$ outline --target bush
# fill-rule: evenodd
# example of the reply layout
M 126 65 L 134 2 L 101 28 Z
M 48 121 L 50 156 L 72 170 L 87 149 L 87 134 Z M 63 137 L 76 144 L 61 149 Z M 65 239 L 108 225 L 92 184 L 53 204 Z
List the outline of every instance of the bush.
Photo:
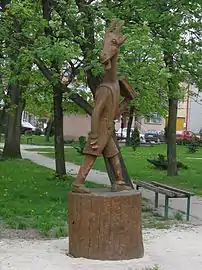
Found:
M 130 142 L 130 144 L 134 151 L 136 150 L 136 149 L 140 144 L 140 134 L 138 129 L 136 125 L 131 135 Z
M 176 142 L 178 145 L 183 145 L 187 146 L 191 144 L 195 144 L 199 147 L 202 147 L 202 140 L 200 138 L 196 137 L 192 138 L 194 139 L 189 139 L 185 138 L 177 139 Z
M 146 160 L 153 165 L 158 169 L 165 170 L 167 170 L 168 166 L 168 162 L 165 156 L 160 154 L 158 154 L 158 157 L 153 159 L 154 160 L 148 159 Z M 188 166 L 187 166 L 180 162 L 177 162 L 177 168 L 180 169 L 180 168 L 184 169 L 188 169 Z
M 196 142 L 192 142 L 187 145 L 188 151 L 190 153 L 196 153 L 198 150 L 199 145 L 198 142 L 194 141 Z
M 86 137 L 84 136 L 80 136 L 79 139 L 78 143 L 75 144 L 74 147 L 79 154 L 83 155 L 83 153 L 86 143 Z

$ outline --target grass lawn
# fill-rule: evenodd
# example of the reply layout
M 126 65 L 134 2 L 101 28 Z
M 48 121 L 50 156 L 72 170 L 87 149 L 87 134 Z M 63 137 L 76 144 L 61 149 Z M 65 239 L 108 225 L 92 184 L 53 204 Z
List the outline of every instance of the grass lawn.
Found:
M 35 164 L 27 160 L 9 160 L 7 161 L 0 161 L 0 230 L 8 228 L 23 230 L 30 229 L 30 228 L 37 229 L 43 236 L 54 237 L 58 237 L 67 235 L 68 212 L 67 211 L 67 194 L 71 189 L 73 178 L 68 176 L 62 180 L 55 179 L 53 171 Z M 174 216 L 169 221 L 165 221 L 164 218 L 154 211 L 146 200 L 143 200 L 143 211 L 142 215 L 143 219 L 143 227 L 167 228 L 171 224 L 176 223 L 176 217 Z M 101 187 L 103 186 L 87 182 L 88 187 Z
M 179 172 L 179 176 L 175 177 L 168 177 L 165 171 L 161 171 L 154 169 L 152 165 L 147 162 L 147 158 L 151 158 L 160 154 L 166 155 L 166 145 L 156 145 L 152 147 L 145 147 L 147 146 L 140 147 L 134 152 L 132 148 L 124 147 L 121 148 L 122 153 L 129 172 L 132 178 L 135 179 L 150 181 L 158 181 L 162 183 L 193 191 L 202 196 L 202 159 L 193 159 L 198 157 L 202 157 L 202 149 L 198 149 L 200 150 L 194 154 L 190 154 L 185 146 L 177 146 L 177 151 L 178 161 L 182 162 L 190 168 L 187 170 L 181 169 Z M 66 161 L 72 162 L 76 164 L 81 164 L 83 157 L 77 153 L 75 149 L 69 148 L 65 150 L 65 155 Z M 105 165 L 102 157 L 99 157 L 94 165 L 94 169 L 105 171 Z M 43 149 L 43 153 L 44 152 L 51 152 L 43 154 L 43 155 L 54 158 L 54 149 Z M 38 152 L 42 151 L 41 149 L 38 149 Z M 192 159 L 188 159 L 187 157 L 193 158 Z
M 32 138 L 32 144 L 35 145 L 51 146 L 54 146 L 54 137 L 50 137 L 50 141 L 48 142 L 45 141 L 45 136 L 39 136 L 35 135 L 29 136 L 21 135 L 21 144 L 27 144 L 27 138 L 33 137 Z M 30 142 L 29 143 L 30 145 Z
M 68 216 L 67 209 L 67 194 L 71 189 L 73 178 L 68 176 L 65 180 L 58 180 L 54 178 L 54 171 L 37 165 L 27 160 L 11 160 L 9 161 L 0 161 L 0 226 L 3 221 L 5 227 L 6 226 L 16 229 L 36 228 L 44 235 L 50 234 L 54 236 L 60 236 L 66 234 Z M 92 187 L 100 187 L 101 185 L 92 184 L 87 182 L 87 186 Z

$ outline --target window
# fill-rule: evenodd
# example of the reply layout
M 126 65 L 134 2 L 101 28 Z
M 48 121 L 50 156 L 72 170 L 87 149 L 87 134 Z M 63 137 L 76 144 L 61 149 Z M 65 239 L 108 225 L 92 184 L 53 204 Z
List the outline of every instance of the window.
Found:
M 145 118 L 145 123 L 148 124 L 161 124 L 162 122 L 162 118 L 159 113 L 153 113 L 153 114 Z

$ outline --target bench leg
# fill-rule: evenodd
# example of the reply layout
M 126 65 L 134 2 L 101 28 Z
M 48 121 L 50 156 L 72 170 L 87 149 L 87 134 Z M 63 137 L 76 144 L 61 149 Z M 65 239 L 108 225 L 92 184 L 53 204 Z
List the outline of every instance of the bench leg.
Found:
M 165 219 L 168 219 L 168 212 L 169 202 L 169 198 L 166 194 L 165 199 Z
M 155 192 L 155 208 L 158 208 L 158 192 Z
M 190 206 L 191 198 L 192 197 L 188 196 L 187 201 L 187 216 L 186 220 L 189 221 L 190 219 Z

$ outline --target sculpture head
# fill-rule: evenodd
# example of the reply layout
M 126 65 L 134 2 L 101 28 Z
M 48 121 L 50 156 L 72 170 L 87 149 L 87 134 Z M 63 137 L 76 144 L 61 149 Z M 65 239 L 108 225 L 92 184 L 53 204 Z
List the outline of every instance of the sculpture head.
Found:
M 103 47 L 102 51 L 100 55 L 100 62 L 105 65 L 105 69 L 107 70 L 111 69 L 111 59 L 116 55 L 119 53 L 119 49 L 120 47 L 124 42 L 127 38 L 127 37 L 122 35 L 121 32 L 121 30 L 124 24 L 124 22 L 121 22 L 118 26 L 116 20 L 113 20 L 108 30 L 106 31 L 103 42 Z

